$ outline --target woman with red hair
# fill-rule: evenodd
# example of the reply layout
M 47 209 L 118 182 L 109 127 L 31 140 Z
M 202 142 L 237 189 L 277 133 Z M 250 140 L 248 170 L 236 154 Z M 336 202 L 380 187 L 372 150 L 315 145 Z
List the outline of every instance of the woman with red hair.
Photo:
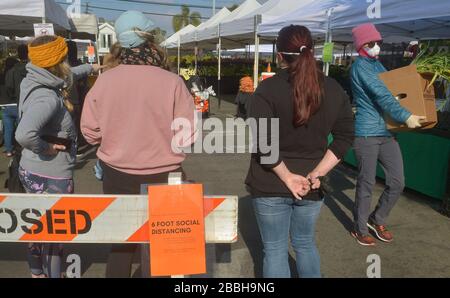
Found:
M 319 254 L 315 244 L 315 226 L 324 198 L 321 188 L 320 179 L 336 166 L 351 146 L 353 139 L 353 117 L 348 97 L 336 81 L 327 77 L 317 68 L 313 53 L 314 45 L 310 31 L 306 27 L 290 25 L 279 32 L 277 43 L 277 57 L 281 71 L 274 76 L 263 81 L 255 92 L 249 108 L 249 117 L 261 122 L 258 139 L 267 137 L 272 146 L 279 146 L 279 155 L 277 161 L 269 163 L 263 160 L 267 153 L 259 150 L 252 155 L 250 167 L 246 181 L 253 199 L 255 212 L 264 248 L 263 276 L 269 278 L 290 277 L 290 270 L 288 262 L 288 243 L 289 235 L 296 255 L 297 267 L 300 277 L 321 277 Z M 279 129 L 269 126 L 267 131 L 260 129 L 262 119 L 279 120 Z M 328 147 L 328 137 L 330 133 L 335 137 L 333 143 Z

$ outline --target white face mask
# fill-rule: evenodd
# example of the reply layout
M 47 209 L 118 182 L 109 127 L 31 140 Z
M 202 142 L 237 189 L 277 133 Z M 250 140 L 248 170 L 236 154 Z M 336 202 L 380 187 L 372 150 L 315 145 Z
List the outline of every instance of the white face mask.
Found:
M 373 48 L 365 47 L 364 48 L 364 49 L 369 56 L 374 58 L 380 55 L 381 49 L 377 42 L 376 44 L 375 42 L 375 46 Z

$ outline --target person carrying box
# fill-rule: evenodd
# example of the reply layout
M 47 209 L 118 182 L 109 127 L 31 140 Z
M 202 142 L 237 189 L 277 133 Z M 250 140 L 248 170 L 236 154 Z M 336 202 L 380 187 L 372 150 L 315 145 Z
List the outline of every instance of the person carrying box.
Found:
M 378 59 L 382 37 L 373 24 L 367 23 L 353 28 L 353 38 L 359 56 L 354 63 L 351 70 L 351 82 L 356 108 L 354 151 L 357 159 L 359 172 L 357 180 L 354 216 L 354 229 L 351 233 L 358 243 L 364 246 L 375 246 L 375 239 L 369 235 L 369 229 L 373 231 L 377 238 L 384 242 L 389 242 L 393 241 L 393 235 L 386 227 L 387 218 L 398 200 L 404 188 L 403 160 L 399 145 L 392 134 L 387 129 L 383 114 L 388 114 L 391 118 L 400 123 L 404 123 L 411 129 L 421 127 L 421 122 L 426 118 L 414 115 L 400 105 L 379 77 L 380 73 L 387 71 Z M 386 174 L 386 187 L 380 198 L 374 211 L 370 214 L 373 187 L 376 181 L 376 169 L 379 161 Z

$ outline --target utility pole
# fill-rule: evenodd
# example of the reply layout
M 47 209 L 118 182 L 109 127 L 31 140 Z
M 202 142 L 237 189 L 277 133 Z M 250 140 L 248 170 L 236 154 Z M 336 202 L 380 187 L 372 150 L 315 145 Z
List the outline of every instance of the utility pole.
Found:
M 86 2 L 85 11 L 86 14 L 89 14 L 89 2 Z
M 213 0 L 213 17 L 216 13 L 216 0 Z

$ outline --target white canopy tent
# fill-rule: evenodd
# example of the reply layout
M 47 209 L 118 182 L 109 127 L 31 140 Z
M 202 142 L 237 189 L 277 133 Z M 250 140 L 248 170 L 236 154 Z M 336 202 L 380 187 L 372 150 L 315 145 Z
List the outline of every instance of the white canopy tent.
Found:
M 305 6 L 315 1 L 313 0 L 270 0 L 261 6 L 257 1 L 251 0 L 247 0 L 227 17 L 221 22 L 203 31 L 203 34 L 198 34 L 197 40 L 202 47 L 215 48 L 218 42 L 220 52 L 222 48 L 231 49 L 250 45 L 254 44 L 256 49 L 255 53 L 254 74 L 255 85 L 257 84 L 259 59 L 259 47 L 260 39 L 257 33 L 257 27 L 263 21 L 268 21 L 293 10 L 294 9 Z M 263 40 L 267 42 L 273 42 L 273 37 Z
M 327 31 L 328 27 L 332 32 L 334 40 L 351 41 L 351 29 L 360 24 L 370 22 L 376 24 L 384 38 L 403 37 L 414 39 L 450 38 L 450 2 L 439 0 L 405 0 L 401 1 L 395 0 L 384 0 L 380 2 L 380 16 L 378 17 L 375 11 L 371 11 L 371 4 L 364 1 L 340 0 L 318 0 L 309 5 L 270 21 L 261 23 L 258 32 L 261 36 L 276 36 L 282 27 L 292 24 L 304 25 L 313 29 Z M 326 15 L 330 11 L 330 18 Z
M 161 46 L 169 49 L 178 47 L 180 37 L 182 34 L 186 34 L 194 30 L 195 30 L 196 27 L 191 24 L 187 25 L 189 26 L 184 27 L 177 32 L 172 35 L 165 40 L 165 41 L 161 43 Z
M 0 34 L 8 36 L 28 36 L 33 35 L 34 32 L 33 23 L 53 23 L 56 32 L 66 32 L 71 29 L 66 12 L 63 8 L 52 0 L 0 0 Z
M 217 28 L 218 24 L 232 14 L 228 9 L 224 7 L 216 14 L 208 20 L 199 25 L 194 31 L 187 33 L 181 35 L 181 39 L 180 41 L 183 47 L 189 47 L 191 48 L 196 46 L 198 41 L 199 41 L 210 35 L 210 34 L 217 35 Z
M 261 8 L 261 4 L 255 0 L 248 0 L 243 3 L 237 8 L 228 16 L 219 23 L 215 24 L 208 29 L 204 30 L 203 34 L 198 36 L 198 41 L 204 46 L 213 44 L 213 45 L 217 44 L 219 37 L 222 37 L 222 27 L 227 24 L 233 24 L 238 21 L 242 18 Z M 226 40 L 222 39 L 222 47 L 228 47 L 233 48 L 245 46 L 247 44 L 239 43 L 230 43 Z M 252 31 L 254 33 L 254 26 Z
M 404 0 L 400 1 L 392 0 L 382 0 L 380 8 L 381 18 L 369 18 L 368 9 L 369 4 L 360 2 L 345 4 L 347 9 L 343 10 L 338 13 L 333 11 L 331 19 L 331 28 L 337 33 L 333 33 L 337 38 L 341 35 L 349 34 L 350 29 L 362 23 L 371 22 L 375 24 L 384 37 L 399 36 L 408 37 L 412 39 L 443 39 L 450 38 L 450 1 L 446 0 L 429 0 L 425 1 L 421 0 Z
M 222 23 L 232 22 L 235 20 L 240 18 L 261 7 L 261 4 L 255 0 L 247 0 L 233 11 L 228 17 L 223 20 L 223 22 L 217 25 L 217 32 L 216 39 L 218 36 L 218 77 L 219 85 L 220 87 L 221 73 L 221 58 L 222 44 L 222 40 L 220 32 Z M 258 47 L 255 43 L 255 58 L 254 77 L 258 76 L 259 51 Z M 214 27 L 209 35 L 214 39 Z M 255 80 L 255 87 L 257 83 Z M 220 95 L 220 89 L 219 92 Z
M 175 33 L 167 39 L 161 45 L 167 49 L 174 48 L 178 49 L 177 50 L 177 66 L 178 74 L 180 74 L 180 70 L 181 50 L 180 46 L 181 38 L 182 33 L 186 33 L 194 31 L 196 27 L 190 24 L 189 25 L 181 29 L 177 32 Z M 196 62 L 196 68 L 197 66 L 197 60 Z
M 262 22 L 267 22 L 292 11 L 294 9 L 302 7 L 316 0 L 270 0 L 260 7 L 239 18 L 232 21 L 221 24 L 220 29 L 220 35 L 223 39 L 228 41 L 228 44 L 241 46 L 247 44 L 253 44 L 255 40 L 255 32 L 258 26 Z M 272 42 L 273 38 L 271 38 L 264 41 Z
M 227 50 L 227 52 L 245 52 L 254 53 L 255 51 L 255 47 L 254 45 L 250 45 L 243 48 L 234 49 L 230 50 Z M 259 46 L 259 52 L 262 53 L 272 53 L 273 51 L 273 45 L 271 44 L 263 44 Z
M 248 0 L 245 2 L 235 10 L 233 11 L 231 15 L 224 20 L 220 25 L 215 35 L 207 36 L 211 38 L 215 38 L 233 35 L 237 35 L 242 28 L 237 24 L 240 24 L 239 20 L 251 14 L 262 7 L 256 0 Z M 227 35 L 222 34 L 224 33 L 224 28 L 229 28 L 230 26 L 233 27 L 231 34 Z M 250 32 L 254 32 L 254 21 L 249 27 L 252 27 Z M 233 46 L 242 46 L 242 42 L 241 44 L 236 44 Z M 226 33 L 230 31 L 225 31 Z
M 180 43 L 187 47 L 189 43 L 194 43 L 196 49 L 200 42 L 202 48 L 218 49 L 218 77 L 219 85 L 220 87 L 221 75 L 221 58 L 222 42 L 220 36 L 220 27 L 222 23 L 231 22 L 236 19 L 238 19 L 261 7 L 258 1 L 254 0 L 247 0 L 232 12 L 227 9 L 223 9 L 200 27 L 194 32 L 187 36 L 182 36 Z
M 262 7 L 257 0 L 247 0 L 232 12 L 225 8 L 220 11 L 209 20 L 200 26 L 193 32 L 181 36 L 180 44 L 184 47 L 194 47 L 197 54 L 197 47 L 201 41 L 201 48 L 218 49 L 218 77 L 219 85 L 220 87 L 221 75 L 221 54 L 222 46 L 220 36 L 220 25 L 223 23 L 232 21 L 250 13 L 250 12 Z M 196 56 L 196 66 L 197 64 L 197 55 Z M 206 42 L 212 40 L 212 42 Z
M 82 14 L 78 15 L 73 15 L 69 20 L 71 27 L 71 38 L 96 40 L 98 33 L 98 23 L 97 16 L 92 14 Z
M 327 12 L 331 9 L 337 10 L 340 4 L 349 3 L 351 0 L 319 0 L 317 1 L 312 1 L 293 10 L 283 15 L 267 20 L 263 20 L 258 29 L 258 34 L 263 38 L 276 38 L 280 30 L 284 27 L 292 24 L 297 25 L 303 25 L 309 28 L 311 32 L 317 35 L 325 35 L 327 31 L 328 19 Z
M 263 36 L 276 36 L 282 27 L 292 24 L 303 25 L 307 27 L 314 33 L 324 33 L 326 41 L 334 40 L 352 42 L 351 29 L 360 24 L 370 22 L 376 24 L 384 38 L 392 40 L 396 38 L 405 40 L 405 37 L 410 39 L 443 38 L 450 37 L 450 1 L 430 0 L 426 2 L 419 0 L 406 0 L 402 1 L 392 0 L 383 0 L 373 12 L 371 4 L 364 1 L 340 0 L 319 0 L 283 16 L 260 25 L 257 33 Z M 376 15 L 379 9 L 380 16 Z M 327 72 L 328 64 L 325 70 Z
M 259 63 L 259 50 L 260 38 L 257 34 L 258 25 L 263 21 L 268 21 L 285 14 L 297 8 L 301 8 L 315 0 L 270 0 L 263 5 L 231 20 L 227 20 L 222 24 L 220 24 L 220 32 L 219 30 L 220 43 L 228 47 L 239 46 L 251 44 L 254 44 L 255 51 L 254 66 L 254 83 L 256 88 L 258 83 Z M 264 39 L 265 42 L 273 42 L 274 38 Z
M 181 43 L 184 47 L 192 47 L 196 44 L 202 48 L 211 49 L 216 49 L 216 45 L 218 44 L 219 32 L 221 26 L 226 23 L 239 19 L 244 16 L 261 7 L 261 4 L 255 0 L 248 0 L 244 2 L 240 6 L 231 12 L 225 7 L 210 19 L 204 23 L 199 26 L 196 31 L 186 35 L 182 36 Z M 243 44 L 235 45 L 233 45 L 239 47 Z

